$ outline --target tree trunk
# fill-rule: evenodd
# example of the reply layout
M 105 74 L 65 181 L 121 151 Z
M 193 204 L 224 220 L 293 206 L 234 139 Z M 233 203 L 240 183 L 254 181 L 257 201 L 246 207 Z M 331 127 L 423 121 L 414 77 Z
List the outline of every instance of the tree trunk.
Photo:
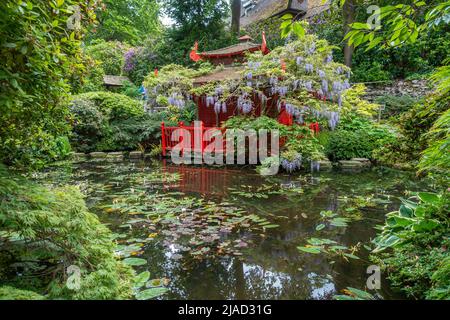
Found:
M 241 0 L 231 0 L 232 17 L 231 28 L 232 33 L 239 35 L 240 31 L 240 27 L 241 9 Z
M 355 0 L 346 0 L 343 6 L 344 29 L 344 37 L 351 29 L 349 25 L 355 22 Z M 349 67 L 353 66 L 352 65 L 352 57 L 354 52 L 354 48 L 353 46 L 349 46 L 347 41 L 346 40 L 344 47 L 344 63 Z

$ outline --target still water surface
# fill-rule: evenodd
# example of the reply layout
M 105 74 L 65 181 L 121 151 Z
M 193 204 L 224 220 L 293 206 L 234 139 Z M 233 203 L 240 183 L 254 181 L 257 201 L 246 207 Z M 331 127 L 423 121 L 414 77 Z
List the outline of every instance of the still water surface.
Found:
M 371 263 L 368 259 L 370 241 L 375 235 L 375 226 L 383 222 L 385 213 L 398 209 L 399 197 L 405 197 L 405 192 L 423 190 L 411 173 L 376 168 L 363 172 L 336 172 L 309 174 L 280 175 L 268 178 L 261 177 L 251 168 L 178 167 L 162 162 L 127 162 L 119 163 L 88 162 L 80 164 L 72 164 L 50 170 L 37 179 L 46 184 L 78 184 L 85 194 L 88 205 L 116 234 L 117 240 L 123 247 L 136 246 L 130 256 L 146 259 L 147 265 L 137 267 L 139 271 L 149 270 L 152 278 L 162 279 L 169 290 L 161 299 L 331 299 L 348 286 L 364 290 L 367 278 L 366 269 Z M 326 253 L 316 254 L 301 252 L 297 247 L 306 245 L 309 238 L 329 239 L 346 248 L 358 247 L 354 254 L 361 259 L 345 258 L 341 255 Z M 334 226 L 319 213 L 329 211 L 349 220 L 346 226 Z M 383 278 L 380 294 L 384 299 L 401 298 Z M 239 215 L 232 219 L 228 227 L 216 228 L 217 221 L 226 221 L 226 212 L 238 211 Z M 248 222 L 235 222 L 250 215 L 259 218 L 256 228 Z M 210 212 L 216 212 L 217 218 L 207 220 L 208 211 L 204 208 L 212 208 Z

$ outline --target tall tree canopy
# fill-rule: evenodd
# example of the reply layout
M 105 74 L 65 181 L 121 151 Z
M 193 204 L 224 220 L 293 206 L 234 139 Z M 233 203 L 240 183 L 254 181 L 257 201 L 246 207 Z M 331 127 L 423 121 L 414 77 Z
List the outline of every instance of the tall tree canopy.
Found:
M 207 50 L 214 49 L 228 45 L 232 39 L 229 32 L 225 30 L 226 20 L 229 16 L 230 11 L 228 1 L 226 0 L 168 0 L 164 1 L 163 8 L 166 13 L 174 22 L 174 26 L 168 31 L 166 40 L 171 50 L 168 53 L 172 60 L 178 63 L 187 64 L 189 63 L 188 53 L 193 45 L 195 41 L 199 41 L 201 50 Z M 174 48 L 173 43 L 177 44 L 176 49 Z
M 102 6 L 97 12 L 97 16 L 99 23 L 96 28 L 92 28 L 88 39 L 96 39 L 100 38 L 106 40 L 116 40 L 130 43 L 134 45 L 139 43 L 149 35 L 157 33 L 161 30 L 161 25 L 158 18 L 160 7 L 157 0 L 104 0 Z

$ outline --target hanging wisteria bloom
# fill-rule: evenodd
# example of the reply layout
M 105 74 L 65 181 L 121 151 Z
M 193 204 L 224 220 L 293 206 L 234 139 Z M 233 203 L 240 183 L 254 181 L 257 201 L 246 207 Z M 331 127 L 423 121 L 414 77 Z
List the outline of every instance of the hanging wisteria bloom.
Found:
M 226 102 L 223 102 L 222 105 L 222 113 L 227 113 L 227 106 Z
M 325 59 L 325 63 L 331 63 L 333 60 L 333 55 L 332 54 L 328 55 Z
M 207 96 L 206 99 L 206 106 L 208 107 L 213 106 L 215 102 L 213 97 L 211 96 Z
M 324 71 L 322 70 L 318 70 L 317 72 L 320 78 L 323 79 L 326 75 Z
M 301 65 L 303 63 L 304 59 L 303 57 L 297 57 L 296 59 L 296 63 L 297 65 Z
M 329 119 L 328 122 L 330 129 L 334 131 L 337 126 L 339 122 L 339 117 L 340 117 L 338 112 L 331 111 L 333 112 L 328 112 L 327 117 Z
M 278 78 L 274 77 L 270 77 L 269 80 L 269 84 L 272 85 L 276 85 L 278 82 Z
M 289 173 L 291 173 L 297 170 L 299 170 L 301 169 L 302 161 L 302 156 L 300 155 L 298 155 L 294 160 L 290 161 L 286 159 L 284 159 L 281 161 L 281 165 L 284 170 Z
M 337 98 L 337 102 L 340 109 L 342 106 L 342 96 L 340 93 Z
M 286 95 L 288 91 L 288 87 L 284 86 L 280 87 L 279 86 L 277 92 L 278 92 L 280 96 L 284 96 Z
M 294 105 L 290 104 L 286 104 L 285 107 L 286 112 L 290 115 L 293 115 L 294 114 L 296 109 Z
M 312 91 L 312 81 L 308 81 L 304 83 L 304 86 L 307 91 Z
M 223 88 L 221 87 L 217 87 L 215 90 L 216 95 L 220 96 L 221 95 L 223 94 Z
M 252 80 L 253 76 L 253 74 L 254 73 L 250 72 L 249 73 L 248 72 L 246 76 L 248 80 Z
M 216 114 L 220 113 L 222 106 L 222 105 L 219 101 L 215 103 L 214 106 L 214 110 Z
M 261 62 L 248 62 L 248 67 L 256 71 L 257 70 L 261 67 Z
M 323 79 L 322 82 L 322 91 L 325 93 L 329 92 L 328 91 L 328 81 L 325 79 Z
M 185 105 L 184 97 L 181 94 L 177 93 L 173 93 L 172 95 L 168 97 L 168 101 L 169 105 L 175 106 L 179 108 L 183 108 Z
M 351 87 L 350 83 L 349 83 L 348 79 L 345 79 L 343 85 L 344 90 L 350 89 Z
M 340 93 L 343 89 L 343 84 L 339 81 L 334 81 L 332 87 L 333 92 L 338 93 Z
M 339 75 L 343 73 L 343 70 L 341 66 L 338 66 L 335 71 L 337 75 Z
M 312 43 L 311 47 L 308 49 L 308 54 L 311 55 L 315 53 L 316 49 L 316 47 L 315 43 Z
M 308 63 L 306 64 L 305 65 L 305 71 L 308 73 L 313 73 L 314 69 L 314 66 L 312 64 Z

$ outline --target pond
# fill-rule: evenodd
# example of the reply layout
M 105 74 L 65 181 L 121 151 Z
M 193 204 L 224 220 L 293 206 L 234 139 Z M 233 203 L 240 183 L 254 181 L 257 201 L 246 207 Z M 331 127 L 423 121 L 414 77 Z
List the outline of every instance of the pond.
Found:
M 385 213 L 398 209 L 399 198 L 406 196 L 406 192 L 424 189 L 411 173 L 375 168 L 362 172 L 335 172 L 308 174 L 280 175 L 272 177 L 262 177 L 249 167 L 235 168 L 191 166 L 175 166 L 163 161 L 113 163 L 93 161 L 61 165 L 33 177 L 44 184 L 77 184 L 85 194 L 90 210 L 112 229 L 119 244 L 117 253 L 135 267 L 138 272 L 148 271 L 152 280 L 150 286 L 164 286 L 168 290 L 158 299 L 331 299 L 347 287 L 364 289 L 368 275 L 370 242 L 376 232 L 375 227 L 383 223 Z M 379 293 L 383 299 L 403 298 L 390 288 L 384 278 Z

